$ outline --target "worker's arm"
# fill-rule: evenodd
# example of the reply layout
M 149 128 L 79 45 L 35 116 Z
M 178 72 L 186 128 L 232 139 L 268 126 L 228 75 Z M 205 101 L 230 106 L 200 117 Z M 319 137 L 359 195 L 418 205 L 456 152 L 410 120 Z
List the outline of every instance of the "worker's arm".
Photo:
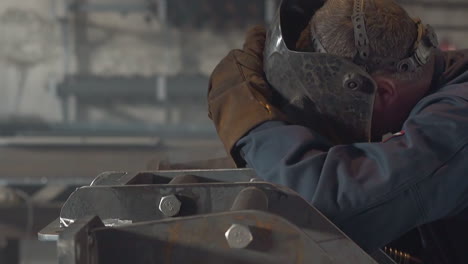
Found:
M 365 249 L 370 250 L 382 246 L 418 225 L 458 213 L 468 205 L 468 114 L 468 89 L 462 85 L 454 85 L 424 99 L 417 105 L 404 125 L 404 135 L 395 137 L 384 143 L 363 143 L 330 147 L 323 138 L 305 127 L 289 125 L 279 121 L 271 121 L 262 124 L 243 137 L 236 145 L 250 167 L 254 168 L 258 175 L 268 181 L 285 185 L 298 192 L 327 216 Z

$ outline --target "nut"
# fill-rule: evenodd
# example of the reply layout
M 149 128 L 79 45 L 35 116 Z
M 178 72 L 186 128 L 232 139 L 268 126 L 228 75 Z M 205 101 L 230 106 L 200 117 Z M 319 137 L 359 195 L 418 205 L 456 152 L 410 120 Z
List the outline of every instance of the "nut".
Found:
M 242 249 L 245 248 L 252 242 L 253 238 L 249 228 L 246 226 L 238 224 L 234 224 L 225 232 L 225 236 L 228 244 L 230 248 Z
M 179 212 L 181 207 L 181 201 L 174 195 L 169 195 L 161 198 L 159 205 L 159 209 L 165 216 L 170 217 L 176 216 Z

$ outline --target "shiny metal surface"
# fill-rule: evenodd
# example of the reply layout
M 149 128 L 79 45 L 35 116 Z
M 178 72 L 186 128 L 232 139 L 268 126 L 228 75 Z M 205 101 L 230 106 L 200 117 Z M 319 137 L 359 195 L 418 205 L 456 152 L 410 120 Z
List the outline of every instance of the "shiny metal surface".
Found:
M 174 195 L 169 195 L 161 198 L 158 209 L 166 216 L 169 217 L 173 217 L 177 215 L 180 211 L 180 209 L 182 205 L 181 201 Z
M 237 224 L 234 224 L 226 231 L 225 236 L 228 243 L 231 248 L 235 248 L 240 249 L 245 248 L 252 242 L 253 238 L 253 237 L 248 227 L 248 226 L 241 225 Z

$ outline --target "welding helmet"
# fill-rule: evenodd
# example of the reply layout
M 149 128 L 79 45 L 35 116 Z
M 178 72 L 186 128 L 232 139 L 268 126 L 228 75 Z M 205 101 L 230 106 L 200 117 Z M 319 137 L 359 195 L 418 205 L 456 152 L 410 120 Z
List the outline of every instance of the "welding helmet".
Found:
M 275 18 L 268 30 L 264 54 L 264 69 L 268 82 L 278 93 L 282 99 L 281 108 L 295 123 L 316 129 L 326 123 L 328 128 L 318 132 L 327 133 L 333 131 L 332 142 L 339 143 L 366 142 L 371 140 L 371 128 L 374 100 L 377 90 L 377 86 L 367 70 L 369 66 L 382 68 L 393 69 L 397 72 L 404 72 L 413 71 L 427 62 L 429 58 L 433 48 L 437 46 L 435 34 L 430 26 L 423 26 L 418 20 L 414 22 L 418 29 L 418 36 L 412 52 L 408 58 L 396 60 L 385 58 L 379 58 L 370 54 L 369 45 L 366 32 L 364 10 L 366 0 L 355 0 L 352 21 L 354 26 L 355 44 L 357 52 L 353 59 L 329 54 L 317 38 L 311 27 L 311 40 L 315 50 L 308 52 L 295 51 L 296 43 L 301 33 L 306 27 L 316 11 L 323 5 L 325 1 L 319 0 L 283 0 Z

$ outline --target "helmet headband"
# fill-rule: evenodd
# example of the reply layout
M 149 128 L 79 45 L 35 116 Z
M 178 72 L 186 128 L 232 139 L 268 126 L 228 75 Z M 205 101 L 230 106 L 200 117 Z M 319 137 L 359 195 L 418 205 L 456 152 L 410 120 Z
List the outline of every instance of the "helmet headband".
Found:
M 372 56 L 366 28 L 365 17 L 365 11 L 366 5 L 370 0 L 354 0 L 352 19 L 356 51 L 353 62 L 360 66 L 365 67 L 368 72 L 379 70 L 384 70 L 401 73 L 408 72 L 413 72 L 426 64 L 430 57 L 433 49 L 438 47 L 437 37 L 433 28 L 429 25 L 424 26 L 419 18 L 413 19 L 417 28 L 417 37 L 412 48 L 410 56 L 402 59 L 384 58 L 376 56 Z M 311 28 L 311 37 L 316 52 L 326 53 L 326 50 L 316 35 L 313 25 Z

